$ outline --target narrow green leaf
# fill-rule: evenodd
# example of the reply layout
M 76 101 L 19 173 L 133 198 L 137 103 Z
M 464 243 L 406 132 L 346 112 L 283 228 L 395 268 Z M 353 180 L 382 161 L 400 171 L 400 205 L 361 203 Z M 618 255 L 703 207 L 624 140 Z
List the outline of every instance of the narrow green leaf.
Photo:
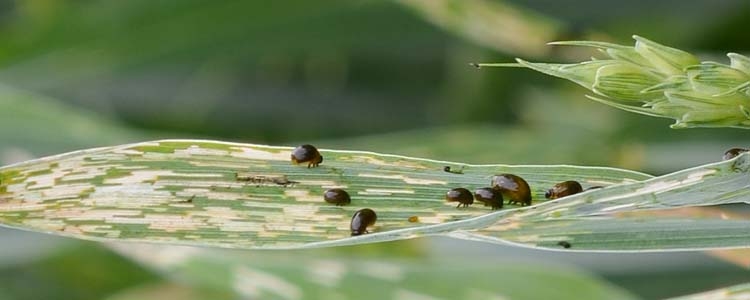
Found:
M 309 250 L 297 253 L 264 251 L 233 251 L 199 248 L 129 244 L 114 246 L 119 252 L 163 273 L 194 286 L 218 290 L 233 291 L 241 298 L 260 299 L 356 299 L 360 300 L 377 299 L 635 299 L 632 295 L 619 288 L 569 267 L 551 266 L 547 264 L 510 261 L 497 256 L 476 258 L 458 257 L 451 259 L 419 258 L 403 259 L 388 257 L 370 258 L 363 256 L 359 247 L 346 247 L 352 254 L 348 255 L 343 251 L 334 256 L 317 256 Z
M 342 245 L 437 233 L 433 231 L 418 232 L 419 228 L 466 219 L 491 213 L 490 209 L 476 204 L 468 209 L 457 209 L 454 203 L 445 203 L 445 192 L 454 187 L 478 188 L 489 186 L 492 174 L 513 173 L 523 177 L 531 184 L 535 203 L 544 202 L 544 191 L 558 182 L 574 179 L 587 186 L 600 185 L 604 186 L 647 179 L 648 175 L 636 172 L 606 168 L 559 166 L 470 165 L 364 152 L 323 150 L 324 163 L 316 168 L 292 165 L 289 160 L 291 148 L 192 140 L 167 140 L 85 150 L 36 160 L 0 168 L 0 221 L 8 226 L 86 239 L 143 241 L 241 248 L 293 248 L 317 246 L 333 240 Z M 350 237 L 349 223 L 354 212 L 366 206 L 378 212 L 378 220 L 370 235 Z M 340 207 L 323 202 L 322 195 L 325 190 L 334 187 L 345 188 L 352 196 L 352 205 Z M 463 174 L 448 173 L 443 170 L 445 166 L 460 170 Z M 419 217 L 417 222 L 408 221 L 411 216 Z
M 674 208 L 750 202 L 750 183 L 747 179 L 750 168 L 750 156 L 742 155 L 732 160 L 706 165 L 635 183 L 616 186 L 601 190 L 572 196 L 542 204 L 529 211 L 518 211 L 507 214 L 489 226 L 484 222 L 471 232 L 454 232 L 453 236 L 490 242 L 503 243 L 510 242 L 526 246 L 565 250 L 645 251 L 686 250 L 750 247 L 750 220 L 732 220 L 690 217 L 669 217 L 629 215 L 621 215 L 625 212 L 654 211 Z M 570 244 L 570 248 L 561 247 L 559 243 L 563 241 Z
M 521 246 L 570 251 L 596 251 L 617 252 L 707 250 L 723 248 L 743 248 L 750 247 L 750 221 L 742 220 L 707 220 L 687 218 L 658 218 L 586 217 L 578 218 L 531 221 L 507 224 L 514 227 L 508 230 L 503 227 L 490 227 L 464 234 L 458 233 L 454 237 L 504 244 L 508 243 Z M 561 247 L 561 242 L 569 243 L 569 248 Z
M 706 292 L 673 298 L 668 299 L 670 300 L 735 300 L 750 299 L 750 283 L 746 283 L 729 287 L 722 288 Z
M 603 250 L 612 251 L 694 249 L 750 246 L 744 236 L 750 223 L 741 221 L 621 217 L 619 213 L 746 202 L 750 199 L 749 164 L 747 153 L 729 161 L 710 164 L 654 178 L 635 172 L 615 169 L 560 166 L 469 165 L 363 152 L 323 150 L 324 164 L 316 168 L 291 165 L 289 161 L 290 148 L 191 140 L 168 140 L 86 150 L 1 168 L 0 220 L 8 226 L 87 239 L 162 242 L 240 248 L 303 248 L 346 245 L 402 239 L 434 234 L 444 234 L 488 241 L 520 243 L 534 247 L 559 249 L 556 243 L 564 240 L 576 245 L 575 250 Z M 443 200 L 446 190 L 460 186 L 472 189 L 488 186 L 490 177 L 499 173 L 513 173 L 524 177 L 531 185 L 535 206 L 520 208 L 510 206 L 495 212 L 477 205 L 462 210 Z M 373 208 L 379 215 L 377 223 L 366 236 L 349 237 L 349 221 L 354 211 L 364 207 Z M 579 180 L 585 186 L 611 186 L 549 201 L 543 200 L 544 191 L 558 181 Z M 352 205 L 339 207 L 321 201 L 323 190 L 334 187 L 346 188 L 353 196 Z M 444 172 L 445 166 L 461 170 L 461 174 Z M 660 229 L 671 230 L 668 240 Z M 415 215 L 418 222 L 408 221 Z
M 606 215 L 620 212 L 674 208 L 679 207 L 701 206 L 736 203 L 750 203 L 750 183 L 747 179 L 750 168 L 750 160 L 748 155 L 741 155 L 736 159 L 700 166 L 634 183 L 615 186 L 608 188 L 575 195 L 554 201 L 550 201 L 527 214 L 538 215 L 551 218 L 602 215 Z

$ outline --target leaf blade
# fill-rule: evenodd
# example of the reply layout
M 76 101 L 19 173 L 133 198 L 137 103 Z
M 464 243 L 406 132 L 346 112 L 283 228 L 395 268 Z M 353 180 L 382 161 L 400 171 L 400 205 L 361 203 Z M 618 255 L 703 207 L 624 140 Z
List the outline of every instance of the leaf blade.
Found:
M 239 248 L 288 248 L 303 247 L 326 241 L 341 241 L 345 244 L 370 242 L 368 236 L 349 238 L 349 219 L 355 210 L 367 206 L 381 213 L 374 232 L 424 227 L 483 215 L 492 212 L 487 208 L 475 206 L 466 210 L 457 209 L 442 200 L 446 191 L 456 186 L 475 188 L 489 185 L 490 177 L 496 173 L 518 173 L 534 185 L 535 199 L 540 200 L 546 188 L 577 174 L 584 185 L 608 185 L 645 179 L 651 176 L 636 172 L 606 168 L 559 166 L 469 165 L 355 151 L 320 150 L 326 158 L 322 167 L 309 169 L 289 163 L 290 148 L 193 140 L 166 140 L 84 150 L 0 168 L 4 190 L 0 195 L 0 219 L 8 226 L 86 239 L 143 241 Z M 322 191 L 332 187 L 341 187 L 351 190 L 354 205 L 337 207 L 322 202 Z M 463 169 L 463 174 L 453 174 L 442 171 L 445 165 Z M 292 187 L 274 181 L 281 178 L 298 184 Z M 246 182 L 238 176 L 255 176 L 257 182 Z M 418 216 L 419 223 L 408 223 L 409 216 Z

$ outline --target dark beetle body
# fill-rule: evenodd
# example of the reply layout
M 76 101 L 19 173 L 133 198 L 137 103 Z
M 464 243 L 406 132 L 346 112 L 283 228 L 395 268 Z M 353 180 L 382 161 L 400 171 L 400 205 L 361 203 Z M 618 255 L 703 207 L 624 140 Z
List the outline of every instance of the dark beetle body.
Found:
M 323 157 L 319 152 L 316 147 L 308 144 L 304 144 L 295 148 L 291 154 L 291 161 L 295 164 L 307 163 L 307 168 L 316 167 L 323 161 Z
M 582 186 L 576 181 L 565 181 L 556 184 L 544 194 L 547 199 L 555 199 L 579 193 L 583 191 Z
M 723 160 L 728 160 L 736 157 L 745 152 L 748 152 L 748 149 L 740 148 L 731 148 L 725 152 L 723 156 Z
M 350 227 L 352 236 L 356 236 L 368 233 L 367 227 L 374 225 L 377 219 L 377 215 L 374 211 L 368 208 L 364 208 L 355 212 L 352 218 Z
M 567 249 L 572 247 L 572 246 L 569 242 L 565 241 L 561 241 L 557 243 L 559 246 L 563 246 L 562 247 Z
M 335 188 L 333 189 L 329 189 L 324 192 L 324 200 L 329 203 L 334 204 L 338 206 L 343 206 L 351 203 L 350 195 L 346 191 L 342 189 Z
M 500 209 L 503 205 L 503 200 L 502 193 L 498 190 L 491 188 L 480 188 L 475 191 L 474 196 L 475 200 L 484 203 L 484 206 L 491 206 L 492 210 Z
M 467 207 L 473 203 L 474 199 L 470 191 L 464 188 L 454 188 L 447 192 L 445 197 L 446 201 L 451 202 L 460 202 L 456 208 L 462 207 Z
M 492 177 L 492 183 L 491 181 L 492 188 L 501 192 L 504 197 L 508 199 L 508 204 L 519 204 L 523 206 L 531 205 L 531 197 L 530 188 L 527 182 L 521 177 L 511 174 L 500 174 Z

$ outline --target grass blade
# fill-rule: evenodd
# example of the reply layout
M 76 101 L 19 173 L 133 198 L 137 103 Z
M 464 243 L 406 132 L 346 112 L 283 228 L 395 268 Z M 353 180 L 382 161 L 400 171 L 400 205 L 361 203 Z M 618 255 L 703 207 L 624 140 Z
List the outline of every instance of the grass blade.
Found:
M 525 178 L 533 188 L 535 203 L 543 202 L 544 191 L 558 181 L 577 179 L 585 186 L 600 185 L 605 186 L 648 179 L 648 174 L 608 168 L 560 166 L 468 165 L 365 152 L 321 150 L 326 161 L 318 168 L 291 165 L 289 158 L 291 148 L 192 140 L 168 140 L 86 150 L 35 160 L 0 168 L 0 221 L 7 226 L 85 239 L 142 241 L 238 248 L 291 248 L 323 246 L 332 241 L 339 245 L 372 242 L 385 239 L 406 238 L 439 232 L 419 230 L 438 224 L 446 224 L 488 214 L 492 210 L 478 205 L 465 209 L 456 209 L 454 204 L 444 202 L 444 195 L 451 188 L 461 186 L 471 189 L 488 186 L 491 176 L 498 173 L 513 173 Z M 364 207 L 373 208 L 380 215 L 373 234 L 350 238 L 349 224 L 352 213 Z M 352 205 L 339 207 L 322 202 L 322 192 L 330 187 L 343 187 L 353 195 Z M 463 174 L 452 174 L 442 170 L 446 166 L 462 170 Z M 237 175 L 259 179 L 255 183 L 239 180 Z M 278 177 L 297 184 L 285 185 L 275 182 Z M 420 221 L 413 223 L 407 220 L 416 215 Z
M 265 299 L 324 299 L 333 298 L 366 300 L 371 299 L 609 299 L 635 299 L 632 295 L 617 287 L 568 267 L 537 263 L 512 261 L 498 257 L 483 257 L 479 259 L 460 257 L 454 259 L 418 258 L 397 258 L 391 252 L 386 257 L 369 257 L 363 254 L 363 247 L 348 247 L 337 249 L 336 255 L 314 255 L 322 252 L 313 250 L 297 251 L 231 251 L 219 249 L 138 244 L 113 244 L 113 249 L 160 272 L 196 287 L 205 287 L 213 290 L 234 291 L 240 298 Z

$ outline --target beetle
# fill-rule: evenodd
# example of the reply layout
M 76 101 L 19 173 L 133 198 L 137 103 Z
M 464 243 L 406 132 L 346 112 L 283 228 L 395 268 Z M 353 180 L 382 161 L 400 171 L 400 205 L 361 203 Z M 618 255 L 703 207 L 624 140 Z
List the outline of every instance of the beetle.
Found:
M 527 182 L 522 178 L 513 174 L 499 174 L 492 177 L 491 185 L 493 189 L 500 191 L 505 198 L 508 198 L 508 204 L 519 204 L 523 206 L 531 205 L 532 198 L 531 197 L 530 188 Z
M 750 151 L 748 149 L 740 148 L 732 148 L 724 152 L 723 159 L 724 160 L 728 160 L 736 157 L 745 152 L 746 152 Z
M 503 205 L 503 197 L 501 191 L 488 187 L 484 187 L 486 188 L 481 188 L 476 190 L 474 194 L 474 198 L 478 201 L 484 203 L 484 206 L 491 206 L 492 210 L 500 209 Z
M 473 203 L 474 199 L 470 191 L 464 188 L 454 188 L 447 192 L 446 195 L 445 200 L 449 202 L 460 202 L 456 208 L 462 207 L 467 207 Z
M 292 163 L 296 164 L 307 163 L 307 168 L 316 167 L 324 160 L 322 156 L 317 149 L 317 148 L 312 145 L 308 144 L 304 144 L 297 147 L 292 151 L 291 155 L 291 159 Z
M 373 210 L 368 208 L 364 208 L 355 212 L 352 218 L 350 226 L 351 232 L 351 236 L 356 236 L 368 233 L 367 227 L 374 225 L 377 219 L 377 215 Z
M 576 181 L 565 181 L 556 184 L 550 189 L 545 193 L 545 198 L 550 199 L 555 199 L 579 193 L 583 191 L 582 185 Z
M 345 190 L 337 188 L 333 188 L 335 189 L 330 189 L 325 191 L 323 196 L 325 201 L 329 203 L 334 204 L 337 206 L 343 206 L 351 203 L 351 199 L 349 194 Z

